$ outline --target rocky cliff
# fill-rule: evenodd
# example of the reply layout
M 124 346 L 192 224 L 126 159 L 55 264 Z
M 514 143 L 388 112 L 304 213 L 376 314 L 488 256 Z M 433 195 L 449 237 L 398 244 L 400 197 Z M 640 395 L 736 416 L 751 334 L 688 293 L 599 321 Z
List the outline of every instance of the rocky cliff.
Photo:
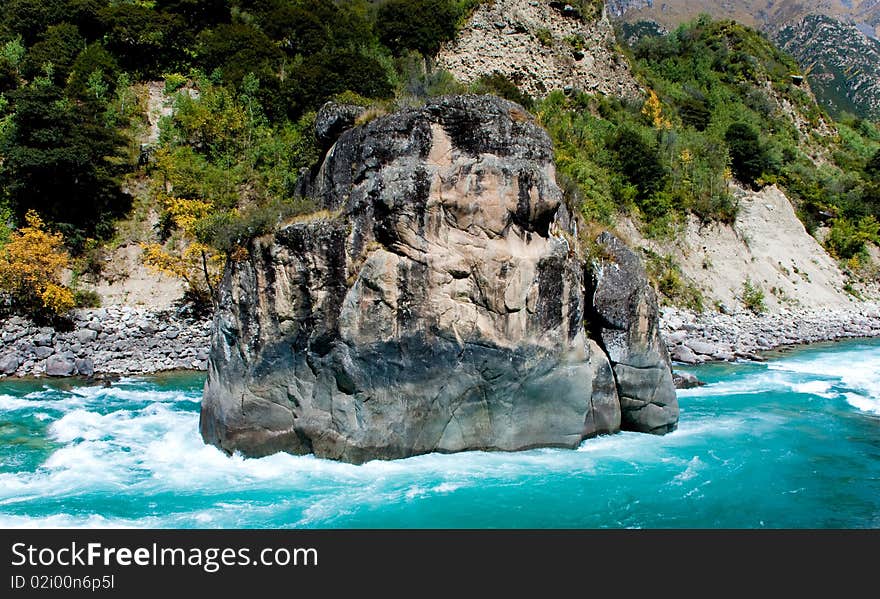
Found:
M 642 98 L 642 92 L 631 71 L 628 62 L 617 49 L 613 27 L 602 9 L 596 3 L 578 2 L 579 9 L 568 3 L 542 0 L 496 0 L 480 4 L 455 40 L 443 47 L 436 59 L 438 66 L 449 71 L 460 81 L 470 82 L 495 73 L 503 74 L 522 90 L 536 98 L 543 97 L 552 90 L 567 88 L 627 98 Z
M 658 336 L 656 301 L 637 256 L 610 234 L 597 239 L 591 261 L 579 251 L 577 223 L 566 208 L 554 175 L 552 146 L 549 137 L 520 106 L 494 97 L 444 97 L 341 132 L 356 113 L 328 106 L 318 117 L 318 130 L 330 148 L 309 192 L 325 209 L 315 215 L 288 223 L 249 244 L 248 258 L 227 265 L 220 291 L 201 416 L 202 437 L 226 451 L 256 456 L 282 451 L 359 462 L 376 458 L 390 459 L 434 451 L 517 450 L 542 446 L 575 447 L 586 437 L 624 429 L 660 433 L 674 429 L 679 416 L 666 351 Z

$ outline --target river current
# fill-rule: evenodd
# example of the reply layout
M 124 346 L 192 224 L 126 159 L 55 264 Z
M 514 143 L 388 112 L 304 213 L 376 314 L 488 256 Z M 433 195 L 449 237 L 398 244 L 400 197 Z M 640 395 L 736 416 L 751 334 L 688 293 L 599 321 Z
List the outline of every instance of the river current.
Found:
M 681 420 L 678 431 L 663 437 L 626 433 L 586 440 L 578 450 L 546 449 L 515 453 L 472 452 L 351 465 L 305 456 L 277 455 L 257 460 L 229 457 L 202 443 L 197 426 L 203 374 L 123 379 L 109 388 L 57 381 L 0 381 L 0 527 L 436 528 L 680 528 L 880 528 L 880 339 L 813 346 L 773 357 L 768 362 L 709 365 L 688 369 L 709 384 L 680 392 Z

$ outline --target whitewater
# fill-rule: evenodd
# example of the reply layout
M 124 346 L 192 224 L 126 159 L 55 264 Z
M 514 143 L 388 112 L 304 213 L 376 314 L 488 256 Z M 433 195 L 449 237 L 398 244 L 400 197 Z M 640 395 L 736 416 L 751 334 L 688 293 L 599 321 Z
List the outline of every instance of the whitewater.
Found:
M 515 453 L 472 452 L 450 455 L 434 454 L 387 462 L 376 461 L 357 466 L 303 456 L 280 454 L 261 459 L 229 457 L 202 442 L 197 429 L 203 375 L 190 373 L 150 378 L 125 378 L 109 387 L 50 381 L 0 381 L 0 527 L 301 528 L 720 528 L 871 528 L 880 526 L 880 340 L 862 340 L 814 346 L 773 357 L 765 363 L 716 364 L 687 369 L 708 383 L 705 387 L 680 392 L 681 419 L 678 431 L 663 437 L 626 433 L 586 440 L 578 450 L 546 449 Z

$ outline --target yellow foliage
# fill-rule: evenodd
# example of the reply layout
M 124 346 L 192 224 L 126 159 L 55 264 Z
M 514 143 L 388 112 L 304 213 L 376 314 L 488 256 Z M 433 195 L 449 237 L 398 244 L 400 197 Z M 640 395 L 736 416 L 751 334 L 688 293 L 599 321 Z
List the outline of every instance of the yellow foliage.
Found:
M 53 283 L 48 283 L 42 291 L 40 295 L 41 300 L 44 307 L 54 314 L 64 314 L 74 307 L 75 303 L 74 295 L 70 289 L 61 285 Z
M 214 208 L 212 202 L 164 195 L 159 197 L 166 213 L 175 227 L 180 233 L 176 244 L 172 243 L 167 247 L 156 243 L 142 244 L 143 251 L 142 262 L 152 271 L 185 281 L 192 292 L 199 297 L 206 298 L 212 295 L 220 279 L 223 262 L 222 256 L 209 246 L 197 241 L 195 231 L 198 222 L 211 215 Z
M 156 243 L 142 245 L 143 251 L 142 261 L 152 271 L 176 278 L 184 280 L 192 291 L 200 295 L 210 295 L 216 287 L 220 280 L 223 261 L 222 257 L 209 247 L 196 241 L 190 241 L 182 251 L 173 253 Z
M 63 235 L 45 230 L 45 224 L 35 211 L 30 211 L 25 216 L 26 226 L 13 233 L 0 258 L 0 291 L 10 295 L 13 301 L 21 308 L 33 314 L 46 311 L 56 315 L 63 314 L 74 307 L 73 293 L 61 284 L 62 270 L 68 266 L 70 258 L 63 245 Z
M 207 201 L 166 196 L 162 201 L 165 209 L 175 226 L 188 235 L 193 235 L 196 222 L 210 215 L 213 209 L 213 204 Z
M 141 245 L 144 251 L 142 259 L 145 265 L 155 272 L 177 278 L 181 278 L 188 281 L 189 273 L 189 269 L 185 267 L 180 257 L 174 256 L 168 252 L 159 244 L 153 243 Z
M 642 114 L 647 117 L 652 124 L 657 129 L 672 129 L 672 124 L 663 115 L 660 101 L 658 96 L 653 90 L 649 90 L 649 95 L 644 104 L 642 110 Z

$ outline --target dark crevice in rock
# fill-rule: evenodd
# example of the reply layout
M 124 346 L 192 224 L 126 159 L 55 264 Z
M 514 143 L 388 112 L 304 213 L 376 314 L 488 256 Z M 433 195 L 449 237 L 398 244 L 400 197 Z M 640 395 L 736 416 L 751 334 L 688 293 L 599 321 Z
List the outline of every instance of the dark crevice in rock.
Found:
M 597 280 L 594 265 L 588 262 L 583 265 L 584 297 L 584 304 L 585 308 L 584 323 L 585 328 L 588 338 L 596 342 L 606 356 L 608 356 L 608 351 L 604 344 L 602 332 L 603 328 L 607 328 L 608 324 L 596 310 L 594 306 L 594 297 L 597 285 Z

